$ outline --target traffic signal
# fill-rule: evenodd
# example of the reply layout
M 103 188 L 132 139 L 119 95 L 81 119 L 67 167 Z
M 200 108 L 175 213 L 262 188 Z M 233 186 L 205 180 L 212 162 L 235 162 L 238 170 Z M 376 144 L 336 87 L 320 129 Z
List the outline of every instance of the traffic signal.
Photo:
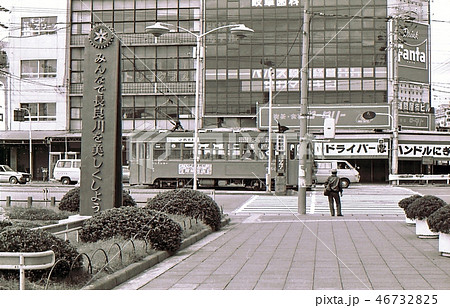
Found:
M 20 109 L 15 109 L 14 112 L 14 121 L 18 121 L 21 122 L 25 121 L 25 111 Z

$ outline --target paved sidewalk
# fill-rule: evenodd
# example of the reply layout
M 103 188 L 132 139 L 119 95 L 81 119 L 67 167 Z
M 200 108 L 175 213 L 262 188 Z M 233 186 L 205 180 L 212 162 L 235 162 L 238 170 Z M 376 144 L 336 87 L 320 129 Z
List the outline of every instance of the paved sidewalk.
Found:
M 318 214 L 299 216 L 286 214 L 276 215 L 254 214 L 250 215 L 231 215 L 231 224 L 143 273 L 139 276 L 116 288 L 124 290 L 138 289 L 145 290 L 332 290 L 431 290 L 450 290 L 450 258 L 439 256 L 437 239 L 418 239 L 415 234 L 415 227 L 406 224 L 403 215 L 347 215 L 343 217 L 331 217 Z

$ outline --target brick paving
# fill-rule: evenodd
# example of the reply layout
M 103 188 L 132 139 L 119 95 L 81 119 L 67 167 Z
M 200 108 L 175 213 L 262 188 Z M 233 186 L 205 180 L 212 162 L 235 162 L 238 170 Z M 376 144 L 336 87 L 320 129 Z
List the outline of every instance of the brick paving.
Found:
M 174 262 L 170 258 L 158 265 L 166 268 L 155 274 L 153 270 L 145 272 L 138 278 L 121 285 L 117 289 L 164 290 L 433 290 L 450 290 L 450 258 L 439 256 L 437 239 L 419 239 L 415 234 L 415 227 L 406 224 L 403 215 L 347 215 L 343 217 L 331 217 L 319 215 L 254 215 L 231 215 L 231 223 L 216 234 L 211 235 L 197 243 L 195 247 L 178 252 L 175 256 L 184 256 L 183 260 Z

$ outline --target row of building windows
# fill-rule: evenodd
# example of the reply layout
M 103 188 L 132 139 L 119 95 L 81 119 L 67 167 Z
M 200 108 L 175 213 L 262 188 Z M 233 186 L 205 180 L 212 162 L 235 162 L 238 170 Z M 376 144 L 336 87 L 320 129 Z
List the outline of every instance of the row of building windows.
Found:
M 21 60 L 21 78 L 52 78 L 56 77 L 57 73 L 57 60 L 45 59 L 41 59 L 37 60 Z
M 32 102 L 34 103 L 21 103 L 20 106 L 21 108 L 25 108 L 29 110 L 31 117 L 31 121 L 56 121 L 56 103 L 55 103 L 54 103 Z M 28 121 L 29 119 L 29 115 L 25 113 L 25 120 Z

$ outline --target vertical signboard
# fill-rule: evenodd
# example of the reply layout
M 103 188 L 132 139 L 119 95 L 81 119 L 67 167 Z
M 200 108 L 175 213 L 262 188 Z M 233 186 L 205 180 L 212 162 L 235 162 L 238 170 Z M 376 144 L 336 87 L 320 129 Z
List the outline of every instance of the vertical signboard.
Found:
M 92 28 L 85 45 L 84 82 L 82 117 L 81 165 L 80 202 L 80 214 L 89 216 L 101 211 L 112 208 L 121 203 L 122 195 L 121 138 L 121 116 L 120 47 L 120 43 L 115 37 L 111 29 L 104 25 L 97 25 Z
M 428 84 L 429 82 L 429 62 L 428 29 L 429 29 L 428 25 L 415 22 L 400 20 L 398 26 L 399 37 L 398 48 L 398 75 L 399 81 L 418 82 Z

